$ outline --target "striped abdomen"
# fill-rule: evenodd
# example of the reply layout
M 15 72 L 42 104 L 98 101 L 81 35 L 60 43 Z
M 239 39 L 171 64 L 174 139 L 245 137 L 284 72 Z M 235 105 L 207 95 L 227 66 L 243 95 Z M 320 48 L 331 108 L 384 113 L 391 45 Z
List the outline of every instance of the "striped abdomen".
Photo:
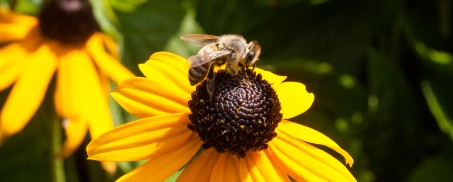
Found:
M 208 75 L 211 70 L 212 72 L 212 69 L 211 68 L 214 62 L 215 61 L 210 61 L 206 63 L 198 66 L 192 67 L 189 70 L 189 80 L 191 85 L 195 85 L 204 80 Z

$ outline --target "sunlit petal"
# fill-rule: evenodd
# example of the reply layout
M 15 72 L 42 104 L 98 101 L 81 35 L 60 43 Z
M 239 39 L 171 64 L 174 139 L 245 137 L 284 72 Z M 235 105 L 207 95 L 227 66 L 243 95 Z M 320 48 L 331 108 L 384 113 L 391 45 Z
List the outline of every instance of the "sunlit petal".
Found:
M 101 72 L 105 74 L 116 82 L 117 82 L 123 79 L 133 77 L 134 75 L 117 60 L 106 52 L 105 51 L 103 43 L 101 38 L 98 34 L 94 34 L 88 41 L 86 44 L 86 48 L 90 55 L 93 59 L 96 64 L 100 69 Z
M 142 165 L 129 172 L 125 175 L 121 177 L 118 181 L 162 181 L 167 178 L 175 172 L 180 169 L 193 157 L 200 147 L 202 142 L 198 138 L 197 134 L 193 134 L 182 146 L 175 149 L 171 152 L 169 152 L 161 156 L 150 159 L 149 161 Z
M 253 181 L 290 181 L 287 175 L 277 167 L 273 165 L 267 155 L 263 152 L 259 152 L 251 151 L 252 152 L 247 152 L 247 154 L 245 158 L 246 166 L 248 167 L 248 171 L 252 177 Z
M 263 78 L 267 81 L 273 86 L 277 86 L 283 82 L 287 77 L 286 76 L 282 76 L 272 73 L 273 72 L 263 70 L 259 68 L 255 68 L 255 72 L 258 74 L 261 74 Z
M 87 116 L 85 107 L 86 99 L 83 94 L 89 91 L 85 84 L 85 80 L 81 76 L 85 74 L 85 69 L 83 64 L 81 64 L 85 58 L 81 56 L 80 51 L 75 50 L 71 51 L 65 51 L 59 58 L 60 63 L 58 68 L 57 77 L 57 82 L 56 89 L 54 97 L 55 101 L 56 109 L 61 118 L 67 118 L 71 120 L 78 120 L 87 119 L 86 116 Z
M 238 162 L 238 167 L 240 178 L 241 181 L 245 181 L 250 182 L 254 181 L 254 178 L 252 178 L 252 175 L 248 168 L 247 163 L 245 158 L 240 158 Z
M 0 122 L 2 135 L 10 135 L 20 131 L 31 118 L 39 107 L 47 89 L 47 87 L 57 66 L 57 62 L 54 54 L 51 53 L 48 46 L 44 43 L 39 49 L 34 56 L 30 58 L 27 69 L 19 76 L 7 100 L 4 105 L 1 115 Z M 29 94 L 31 90 L 34 94 Z
M 29 57 L 34 57 L 38 48 L 44 43 L 42 39 L 37 35 L 36 37 L 37 31 L 30 31 L 26 41 L 14 42 L 1 47 L 0 50 L 0 54 L 2 59 L 0 62 L 0 91 L 10 86 L 14 82 L 15 82 L 20 73 L 23 72 L 23 68 L 27 65 L 29 61 Z
M 188 78 L 189 65 L 188 61 L 181 57 L 167 52 L 158 52 L 153 54 L 145 64 L 140 64 L 139 67 L 142 72 L 148 79 L 152 79 L 155 83 L 159 83 L 159 85 L 166 86 L 175 85 L 171 87 L 177 87 L 181 89 L 190 94 L 196 88 L 190 85 Z
M 276 89 L 277 94 L 282 107 L 281 112 L 283 114 L 283 118 L 286 119 L 294 117 L 304 112 L 310 108 L 314 100 L 314 94 L 306 92 L 306 86 L 298 82 L 284 82 L 277 86 Z
M 209 149 L 204 151 L 187 166 L 177 180 L 177 181 L 182 182 L 203 181 L 209 181 L 212 171 L 213 168 L 217 161 L 219 157 L 219 153 L 213 149 Z
M 103 90 L 99 76 L 99 74 L 96 69 L 86 52 L 82 51 L 78 54 L 79 58 L 80 65 L 84 68 L 83 74 L 79 75 L 79 79 L 84 80 L 84 85 L 79 86 L 81 94 L 84 99 L 84 111 L 85 117 L 90 121 L 88 122 L 90 134 L 93 138 L 98 136 L 113 128 L 113 121 L 108 105 L 108 93 Z
M 347 164 L 352 167 L 353 162 L 354 162 L 352 157 L 336 143 L 331 139 L 323 134 L 315 130 L 302 125 L 300 125 L 296 123 L 284 120 L 279 123 L 279 125 L 277 128 L 277 133 L 282 133 L 297 139 L 310 143 L 319 145 L 323 145 L 330 148 L 335 151 L 342 155 L 345 159 Z
M 28 59 L 24 60 L 25 59 L 19 59 L 21 58 L 25 55 L 27 55 L 27 53 L 21 45 L 21 44 L 16 43 L 12 43 L 5 46 L 0 49 L 0 55 L 2 55 L 2 59 L 0 62 L 0 90 L 3 90 L 8 87 L 13 83 L 15 82 L 17 78 L 23 70 L 23 69 L 26 64 Z
M 98 32 L 97 33 L 96 31 L 95 36 L 99 36 L 102 40 L 103 43 L 105 47 L 107 52 L 113 56 L 114 58 L 119 59 L 120 57 L 119 52 L 119 48 L 114 40 L 108 36 Z
M 229 182 L 240 181 L 239 168 L 239 161 L 238 156 L 227 153 L 221 153 L 213 169 L 212 170 L 210 181 L 223 182 Z
M 4 69 L 0 68 L 0 90 L 3 90 L 8 87 L 12 85 L 12 83 L 14 83 L 22 71 L 22 69 L 24 66 L 23 62 L 18 62 L 20 63 L 16 63 L 8 65 L 8 67 Z
M 0 55 L 2 55 L 2 60 L 0 63 L 0 68 L 2 71 L 7 69 L 9 65 L 19 62 L 18 59 L 23 57 L 24 55 L 28 53 L 26 49 L 22 43 L 10 43 L 0 48 Z M 35 47 L 36 50 L 39 47 Z
M 0 91 L 11 85 L 16 80 L 20 73 L 24 71 L 23 68 L 27 65 L 30 60 L 29 58 L 25 59 L 23 58 L 30 57 L 34 57 L 38 48 L 44 43 L 42 39 L 38 36 L 36 36 L 37 32 L 35 31 L 31 31 L 27 38 L 27 40 L 16 43 L 11 43 L 4 46 L 0 48 L 0 54 L 2 59 L 0 62 Z
M 13 13 L 6 10 L 0 7 L 0 38 L 0 42 L 4 42 L 22 39 L 27 36 L 27 35 L 32 28 L 33 27 L 37 25 L 38 23 L 37 19 L 30 16 L 22 15 Z
M 318 181 L 356 181 L 345 166 L 329 154 L 311 145 L 296 139 L 294 139 L 284 134 L 281 134 L 269 143 L 269 149 L 272 160 L 281 168 L 293 178 L 297 180 Z
M 84 132 L 77 134 L 83 134 L 84 138 L 87 128 L 89 127 L 92 136 L 97 136 L 113 128 L 113 122 L 107 104 L 107 93 L 105 93 L 101 87 L 98 74 L 86 52 L 76 49 L 64 53 L 60 58 L 61 63 L 58 71 L 57 86 L 55 94 L 55 104 L 60 117 L 76 122 L 77 121 L 84 121 Z M 77 140 L 76 138 L 82 137 L 74 133 L 67 135 L 68 140 Z M 82 123 L 73 123 L 75 125 Z M 77 137 L 73 139 L 72 137 Z
M 89 159 L 108 161 L 124 161 L 141 160 L 159 156 L 172 151 L 182 146 L 186 142 L 187 142 L 192 133 L 187 127 L 188 119 L 187 114 L 171 114 L 146 118 L 128 123 L 120 126 L 94 139 L 87 147 L 87 152 L 89 156 Z
M 101 162 L 101 164 L 102 168 L 110 174 L 114 174 L 116 171 L 117 167 L 117 163 L 115 162 Z
M 63 125 L 65 129 L 66 139 L 63 146 L 63 153 L 62 151 L 63 156 L 68 156 L 71 154 L 79 147 L 86 135 L 88 126 L 86 121 L 82 119 L 80 120 L 72 120 L 67 119 L 63 120 Z
M 177 87 L 160 87 L 156 87 L 157 83 L 150 79 L 144 78 L 130 78 L 132 79 L 127 79 L 120 82 L 118 87 L 112 94 L 113 98 L 126 110 L 132 114 L 140 118 L 171 113 L 191 113 L 187 106 L 187 103 L 190 99 L 190 95 Z
M 308 181 L 325 182 L 326 180 L 310 171 L 310 170 L 300 166 L 297 162 L 287 157 L 280 151 L 275 149 L 275 147 L 271 144 L 269 144 L 269 150 L 265 151 L 270 157 L 274 164 L 281 168 L 283 170 L 289 175 L 296 181 Z
M 108 93 L 100 79 L 103 77 L 97 70 L 90 57 L 84 49 L 68 49 L 64 47 L 55 46 L 55 49 L 63 49 L 59 51 L 60 59 L 60 66 L 58 70 L 57 85 L 54 97 L 57 113 L 63 118 L 73 121 L 84 121 L 84 130 L 78 133 L 67 131 L 67 142 L 76 141 L 85 137 L 88 128 L 92 137 L 98 136 L 103 133 L 113 128 L 113 122 L 108 105 Z M 103 163 L 102 165 L 106 171 L 113 173 L 116 168 L 116 163 Z M 73 151 L 68 146 L 65 150 L 65 155 L 70 155 Z M 70 147 L 78 147 L 81 143 L 72 142 Z
M 9 23 L 14 24 L 18 23 L 23 24 L 33 24 L 37 23 L 37 19 L 31 16 L 19 14 L 13 12 L 5 8 L 1 7 L 0 8 L 0 22 L 5 23 Z

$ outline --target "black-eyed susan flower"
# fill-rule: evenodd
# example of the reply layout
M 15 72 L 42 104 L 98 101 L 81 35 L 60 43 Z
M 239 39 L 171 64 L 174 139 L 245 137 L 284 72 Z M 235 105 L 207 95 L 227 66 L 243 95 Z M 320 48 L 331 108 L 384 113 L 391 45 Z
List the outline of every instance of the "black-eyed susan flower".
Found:
M 113 98 L 129 112 L 141 119 L 120 126 L 92 140 L 87 147 L 88 158 L 93 160 L 108 161 L 128 161 L 149 160 L 121 177 L 118 181 L 162 181 L 180 169 L 184 170 L 177 179 L 181 181 L 290 181 L 290 177 L 298 181 L 356 181 L 346 167 L 335 158 L 311 144 L 323 145 L 341 154 L 351 167 L 353 160 L 351 156 L 328 137 L 312 129 L 286 120 L 300 114 L 308 109 L 314 100 L 314 95 L 307 92 L 303 84 L 296 82 L 282 82 L 287 78 L 256 68 L 256 73 L 249 70 L 246 77 L 239 75 L 233 76 L 222 71 L 218 72 L 215 81 L 215 89 L 212 95 L 207 92 L 205 82 L 196 87 L 190 86 L 188 76 L 189 62 L 173 53 L 161 52 L 152 55 L 147 63 L 139 65 L 140 69 L 146 77 L 130 78 L 119 82 L 118 88 L 112 93 Z
M 117 61 L 116 43 L 98 31 L 98 27 L 91 11 L 91 7 L 86 0 L 74 0 L 70 1 L 62 0 L 56 0 L 44 5 L 38 18 L 14 13 L 5 9 L 0 9 L 0 91 L 12 86 L 10 93 L 0 113 L 0 141 L 22 130 L 38 109 L 53 77 L 55 77 L 56 86 L 54 99 L 57 112 L 64 122 L 66 137 L 62 153 L 66 156 L 72 153 L 81 144 L 88 130 L 93 138 L 113 128 L 113 123 L 108 105 L 109 92 L 108 87 L 110 78 L 117 81 L 134 75 Z

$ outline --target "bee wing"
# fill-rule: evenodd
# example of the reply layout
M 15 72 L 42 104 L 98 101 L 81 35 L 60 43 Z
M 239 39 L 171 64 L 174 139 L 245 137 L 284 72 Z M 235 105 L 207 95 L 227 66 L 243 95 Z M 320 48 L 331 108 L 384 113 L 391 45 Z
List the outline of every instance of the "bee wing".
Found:
M 219 36 L 210 35 L 206 34 L 186 34 L 188 35 L 184 35 L 180 36 L 181 41 L 182 40 L 189 41 L 195 44 L 205 45 L 209 43 L 216 42 L 219 38 Z
M 220 57 L 225 55 L 229 54 L 229 51 L 216 51 L 208 54 L 202 55 L 199 54 L 195 55 L 194 55 L 188 58 L 188 60 L 190 63 L 190 67 L 196 67 L 202 65 Z

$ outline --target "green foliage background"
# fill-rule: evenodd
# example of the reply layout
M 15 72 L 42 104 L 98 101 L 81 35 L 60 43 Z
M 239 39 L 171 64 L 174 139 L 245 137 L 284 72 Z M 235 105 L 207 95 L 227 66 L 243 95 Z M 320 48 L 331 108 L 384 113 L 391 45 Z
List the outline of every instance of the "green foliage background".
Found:
M 315 93 L 315 102 L 310 110 L 292 120 L 320 131 L 335 140 L 354 157 L 355 163 L 351 170 L 354 176 L 360 181 L 450 181 L 453 170 L 453 96 L 451 92 L 453 85 L 453 61 L 452 16 L 453 2 L 446 0 L 390 0 L 372 1 L 350 0 L 233 0 L 227 1 L 203 0 L 110 0 L 98 1 L 92 0 L 96 16 L 104 31 L 116 38 L 120 42 L 123 64 L 140 76 L 137 64 L 143 63 L 155 51 L 171 51 L 186 57 L 196 53 L 198 47 L 179 40 L 179 36 L 187 33 L 230 34 L 241 34 L 249 40 L 258 40 L 264 50 L 257 66 L 288 76 L 288 80 L 303 82 L 309 91 Z M 42 108 L 24 130 L 0 147 L 0 181 L 52 181 L 50 146 L 50 128 L 43 118 L 48 116 L 50 101 L 44 101 Z M 117 174 L 113 176 L 104 173 L 97 162 L 87 161 L 84 146 L 64 162 L 67 181 L 112 181 L 138 164 L 132 163 L 122 163 Z M 15 10 L 32 15 L 39 11 L 40 0 L 17 1 Z M 118 124 L 133 120 L 112 102 L 112 107 Z M 9 90 L 0 93 L 0 99 L 2 106 Z M 8 1 L 2 0 L 0 5 L 8 5 Z

